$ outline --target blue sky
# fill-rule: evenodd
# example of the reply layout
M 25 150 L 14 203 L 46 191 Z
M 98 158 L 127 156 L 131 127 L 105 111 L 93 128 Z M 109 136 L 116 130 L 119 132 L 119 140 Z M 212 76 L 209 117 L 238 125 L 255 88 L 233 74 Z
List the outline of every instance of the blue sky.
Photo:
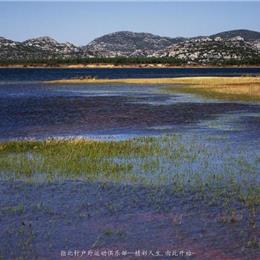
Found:
M 259 16 L 260 2 L 194 2 L 122 2 L 110 2 L 106 1 L 102 2 L 32 2 L 11 1 L 7 2 L 0 2 L 0 36 L 20 41 L 30 38 L 35 37 L 48 35 L 62 42 L 69 41 L 77 45 L 84 45 L 95 38 L 107 33 L 123 30 L 129 30 L 139 32 L 148 32 L 165 36 L 175 37 L 180 36 L 187 36 L 207 35 L 227 30 L 243 28 L 260 31 L 260 20 Z

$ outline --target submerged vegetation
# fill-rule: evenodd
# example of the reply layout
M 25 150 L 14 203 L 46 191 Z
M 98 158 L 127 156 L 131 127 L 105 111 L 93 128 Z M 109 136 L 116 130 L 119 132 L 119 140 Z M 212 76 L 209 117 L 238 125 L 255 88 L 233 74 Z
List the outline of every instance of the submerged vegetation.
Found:
M 36 174 L 47 174 L 47 177 L 53 178 L 57 175 L 66 176 L 70 178 L 75 177 L 83 177 L 89 179 L 107 178 L 112 179 L 118 178 L 117 174 L 120 172 L 127 172 L 133 168 L 132 163 L 122 163 L 113 161 L 113 158 L 127 158 L 130 156 L 145 156 L 150 149 L 149 144 L 143 145 L 136 142 L 125 141 L 123 142 L 105 142 L 85 140 L 47 140 L 45 141 L 13 141 L 0 144 L 0 168 L 6 173 L 14 173 L 19 176 L 25 176 L 30 177 Z
M 167 135 L 159 137 L 140 137 L 132 140 L 122 141 L 110 141 L 106 142 L 82 139 L 59 140 L 55 139 L 40 141 L 33 140 L 25 141 L 9 141 L 0 143 L 0 167 L 2 180 L 12 180 L 37 181 L 46 180 L 50 182 L 62 179 L 77 179 L 103 183 L 121 183 L 136 184 L 151 187 L 170 187 L 175 194 L 190 194 L 206 205 L 222 204 L 223 210 L 218 220 L 224 223 L 235 223 L 239 217 L 237 209 L 240 213 L 241 206 L 246 209 L 249 229 L 248 246 L 255 248 L 259 246 L 257 238 L 257 219 L 256 212 L 260 204 L 260 187 L 259 183 L 260 157 L 254 151 L 245 153 L 243 148 L 236 147 L 236 153 L 233 152 L 234 147 L 218 145 L 219 138 L 179 135 Z M 14 207 L 14 211 L 23 209 Z
M 57 178 L 84 179 L 99 181 L 105 181 L 135 183 L 141 183 L 145 185 L 154 185 L 169 184 L 178 191 L 189 191 L 218 192 L 223 193 L 225 189 L 230 190 L 237 193 L 238 198 L 255 198 L 255 202 L 259 203 L 260 198 L 259 179 L 259 167 L 260 157 L 255 152 L 244 154 L 244 150 L 238 151 L 234 154 L 229 146 L 224 147 L 216 145 L 217 140 L 205 140 L 198 137 L 190 137 L 179 135 L 167 135 L 160 137 L 140 137 L 132 140 L 122 141 L 112 141 L 106 142 L 80 139 L 64 140 L 24 141 L 8 141 L 0 144 L 0 166 L 2 178 L 10 179 L 15 178 L 36 179 L 41 176 L 51 181 Z

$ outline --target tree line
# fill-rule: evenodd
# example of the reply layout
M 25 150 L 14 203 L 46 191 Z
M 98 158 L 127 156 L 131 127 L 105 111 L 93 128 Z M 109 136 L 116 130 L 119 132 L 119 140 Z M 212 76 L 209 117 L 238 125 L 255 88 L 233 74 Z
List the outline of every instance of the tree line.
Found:
M 214 60 L 210 61 L 206 64 L 202 64 L 198 61 L 191 62 L 173 57 L 123 57 L 119 56 L 117 57 L 88 57 L 84 58 L 80 57 L 72 58 L 65 58 L 59 57 L 51 59 L 42 59 L 38 58 L 34 59 L 30 58 L 28 59 L 20 59 L 0 60 L 0 65 L 23 65 L 27 66 L 32 65 L 43 65 L 52 66 L 81 64 L 85 65 L 92 64 L 109 64 L 117 66 L 122 65 L 137 65 L 160 64 L 173 66 L 188 65 L 222 65 L 226 66 L 231 65 L 260 65 L 260 55 L 253 58 L 244 58 L 240 60 L 231 59 L 229 60 Z

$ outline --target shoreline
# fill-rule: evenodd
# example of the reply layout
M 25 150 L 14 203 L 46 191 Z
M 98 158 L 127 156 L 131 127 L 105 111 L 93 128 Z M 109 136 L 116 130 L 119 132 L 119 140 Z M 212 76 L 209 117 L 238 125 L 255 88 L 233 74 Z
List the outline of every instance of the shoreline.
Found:
M 237 84 L 246 83 L 250 84 L 255 83 L 260 84 L 260 76 L 237 76 L 233 77 L 221 76 L 194 76 L 190 77 L 186 77 L 164 78 L 133 78 L 111 79 L 107 79 L 85 78 L 78 78 L 64 79 L 56 80 L 44 81 L 44 83 L 66 84 L 87 84 L 94 83 L 98 84 L 103 83 L 115 83 L 136 84 L 185 84 L 200 85 L 206 83 L 212 85 L 223 83 L 224 84 L 228 83 L 229 84 Z

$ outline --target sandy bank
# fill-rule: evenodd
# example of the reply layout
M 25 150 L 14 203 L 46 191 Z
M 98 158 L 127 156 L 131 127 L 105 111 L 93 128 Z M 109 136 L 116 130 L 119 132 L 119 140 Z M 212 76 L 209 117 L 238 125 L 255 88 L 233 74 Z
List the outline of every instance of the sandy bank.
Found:
M 184 92 L 195 93 L 220 98 L 250 99 L 255 99 L 260 100 L 260 77 L 253 77 L 250 76 L 246 77 L 194 77 L 172 78 L 138 78 L 116 79 L 92 79 L 87 78 L 81 79 L 69 79 L 49 81 L 45 83 L 64 84 L 130 84 L 155 84 L 170 85 L 166 87 L 169 90 Z M 176 84 L 180 84 L 185 85 L 181 88 L 176 89 Z

